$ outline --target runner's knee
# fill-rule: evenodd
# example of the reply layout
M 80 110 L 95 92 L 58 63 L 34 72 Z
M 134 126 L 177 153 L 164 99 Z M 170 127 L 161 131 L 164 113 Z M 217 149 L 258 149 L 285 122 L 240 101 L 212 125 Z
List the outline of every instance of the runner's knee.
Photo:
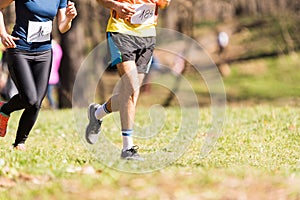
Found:
M 24 96 L 21 96 L 21 98 L 24 104 L 25 104 L 25 108 L 32 107 L 34 107 L 38 109 L 41 107 L 41 104 L 36 95 L 32 95 L 26 96 L 22 95 Z

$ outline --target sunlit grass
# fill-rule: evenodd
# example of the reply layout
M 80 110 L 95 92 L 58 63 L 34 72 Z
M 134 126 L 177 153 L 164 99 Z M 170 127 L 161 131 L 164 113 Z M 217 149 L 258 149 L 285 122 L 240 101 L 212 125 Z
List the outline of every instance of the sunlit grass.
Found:
M 257 199 L 273 197 L 275 191 L 282 191 L 283 198 L 296 199 L 300 196 L 297 186 L 300 181 L 300 153 L 299 108 L 290 107 L 256 106 L 254 107 L 242 107 L 228 108 L 222 135 L 214 149 L 209 156 L 203 159 L 199 158 L 204 133 L 210 127 L 210 108 L 200 108 L 200 126 L 197 134 L 192 143 L 183 156 L 173 163 L 157 171 L 138 175 L 123 173 L 107 167 L 96 158 L 83 144 L 77 131 L 71 110 L 63 110 L 55 111 L 43 110 L 27 144 L 28 151 L 24 152 L 15 151 L 10 148 L 14 138 L 14 134 L 19 113 L 13 114 L 9 124 L 9 133 L 5 138 L 1 138 L 0 163 L 0 199 L 18 199 L 21 195 L 23 199 L 115 199 L 126 197 L 130 199 L 183 199 L 187 198 L 218 199 L 228 198 L 237 199 L 244 195 Z M 177 108 L 167 108 L 166 112 L 178 114 L 170 114 L 165 122 L 168 129 L 162 129 L 165 135 L 158 135 L 154 140 L 156 146 L 165 145 L 167 136 L 172 134 L 172 130 L 176 131 L 176 122 L 180 122 L 180 115 Z M 106 121 L 104 131 L 117 130 L 114 134 L 107 136 L 120 146 L 120 137 L 116 123 L 108 123 L 115 121 L 111 115 Z M 141 148 L 141 153 L 155 151 L 154 143 L 146 140 L 136 140 Z M 136 121 L 141 124 L 145 122 L 149 110 L 141 107 L 138 112 Z M 251 191 L 257 190 L 256 195 Z M 229 196 L 228 191 L 233 191 Z
M 287 99 L 287 102 L 281 104 L 285 105 L 289 104 L 288 99 L 298 98 L 300 95 L 300 88 L 299 83 L 300 77 L 300 73 L 296 73 L 300 69 L 299 64 L 299 54 L 294 55 L 286 56 L 279 57 L 275 59 L 274 58 L 266 59 L 261 59 L 253 61 L 241 63 L 231 65 L 232 72 L 230 76 L 224 78 L 224 82 L 226 89 L 227 96 L 230 101 L 241 100 L 255 100 L 259 102 L 268 101 L 278 101 L 278 99 Z

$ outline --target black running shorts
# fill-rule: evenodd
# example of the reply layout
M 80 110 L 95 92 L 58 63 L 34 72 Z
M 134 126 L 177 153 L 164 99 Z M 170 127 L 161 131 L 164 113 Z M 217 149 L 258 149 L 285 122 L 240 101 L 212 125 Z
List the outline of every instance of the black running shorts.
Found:
M 109 57 L 109 65 L 113 67 L 117 64 L 127 61 L 135 61 L 137 67 L 138 73 L 148 73 L 151 63 L 154 49 L 156 41 L 156 37 L 141 37 L 135 36 L 119 33 L 111 32 L 107 32 L 107 38 Z

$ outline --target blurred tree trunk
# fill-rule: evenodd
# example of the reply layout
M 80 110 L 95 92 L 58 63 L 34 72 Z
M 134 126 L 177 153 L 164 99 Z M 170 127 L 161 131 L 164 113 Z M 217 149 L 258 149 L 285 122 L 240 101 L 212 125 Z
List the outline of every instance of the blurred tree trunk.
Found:
M 98 4 L 95 0 L 91 0 L 81 1 L 77 0 L 75 3 L 78 13 L 78 15 L 74 21 L 73 19 L 73 24 L 71 30 L 65 34 L 61 35 L 61 45 L 64 53 L 63 56 L 60 70 L 61 84 L 59 95 L 60 108 L 70 108 L 72 105 L 72 92 L 77 72 L 81 65 L 86 55 L 87 55 L 101 42 L 105 39 L 105 34 L 106 26 L 109 15 L 109 10 L 104 8 Z M 83 86 L 83 88 L 88 89 L 89 86 Z M 82 91 L 83 96 L 86 91 Z
M 161 15 L 162 20 L 162 24 L 164 28 L 167 28 L 174 29 L 191 37 L 193 37 L 194 33 L 193 29 L 194 21 L 194 9 L 196 9 L 195 4 L 202 1 L 198 0 L 187 0 L 181 1 L 183 0 L 178 0 L 176 1 L 172 1 L 170 5 L 167 9 L 167 10 L 162 12 L 162 17 Z M 180 15 L 177 14 L 180 13 Z
M 84 54 L 85 41 L 84 28 L 85 27 L 81 27 L 86 24 L 83 20 L 83 13 L 85 13 L 83 3 L 84 2 L 76 1 L 76 7 L 78 12 L 78 16 L 73 20 L 72 28 L 66 33 L 61 35 L 61 44 L 63 52 L 63 56 L 60 69 L 60 82 L 61 84 L 59 92 L 59 108 L 68 108 L 72 107 L 72 93 L 74 82 L 75 82 L 76 74 L 83 60 Z

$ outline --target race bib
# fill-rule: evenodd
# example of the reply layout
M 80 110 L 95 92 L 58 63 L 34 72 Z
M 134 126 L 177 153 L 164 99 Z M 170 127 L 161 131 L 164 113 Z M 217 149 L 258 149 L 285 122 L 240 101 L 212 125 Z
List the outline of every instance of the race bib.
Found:
M 43 22 L 39 22 L 29 21 L 28 29 L 27 42 L 41 42 L 50 41 L 51 37 L 52 27 L 52 21 Z
M 134 4 L 135 9 L 136 13 L 131 17 L 131 24 L 153 24 L 155 21 L 155 13 L 156 5 L 154 4 Z

